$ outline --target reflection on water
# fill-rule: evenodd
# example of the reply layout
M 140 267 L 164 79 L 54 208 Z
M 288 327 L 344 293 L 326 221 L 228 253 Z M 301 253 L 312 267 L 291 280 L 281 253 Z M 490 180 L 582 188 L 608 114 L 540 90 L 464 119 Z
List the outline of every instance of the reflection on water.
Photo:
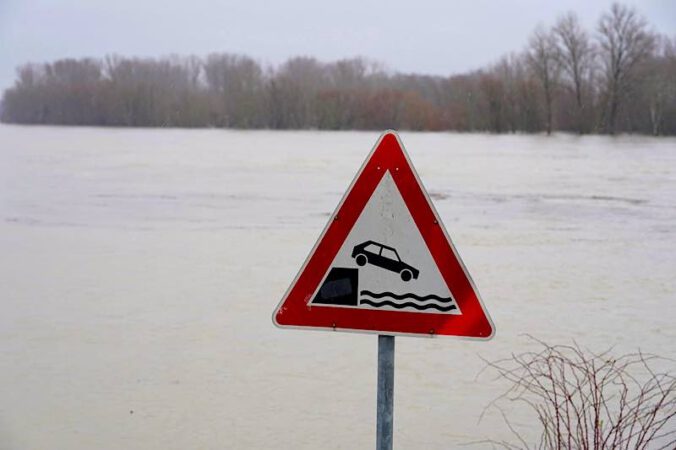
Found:
M 0 131 L 0 400 L 0 447 L 89 449 L 280 448 L 362 448 L 372 446 L 375 426 L 375 336 L 277 330 L 269 317 L 378 134 L 358 133 L 191 130 L 127 130 L 1 126 Z M 497 336 L 489 343 L 444 339 L 397 338 L 395 430 L 398 448 L 452 448 L 463 442 L 509 435 L 497 413 L 476 422 L 482 410 L 503 388 L 488 377 L 475 378 L 482 366 L 479 356 L 491 359 L 529 348 L 524 332 L 557 344 L 574 340 L 591 349 L 642 350 L 676 358 L 675 306 L 676 284 L 676 139 L 506 136 L 403 133 L 402 138 L 497 326 Z M 515 408 L 509 416 L 536 435 L 523 411 Z

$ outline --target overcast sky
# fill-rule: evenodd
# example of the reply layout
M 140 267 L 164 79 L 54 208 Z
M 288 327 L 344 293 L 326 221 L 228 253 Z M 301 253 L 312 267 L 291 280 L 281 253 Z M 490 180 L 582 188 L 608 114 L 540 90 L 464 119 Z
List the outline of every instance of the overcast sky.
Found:
M 245 0 L 236 2 L 224 0 L 0 0 L 0 90 L 13 84 L 16 66 L 29 61 L 40 62 L 66 57 L 101 56 L 112 53 L 137 56 L 158 56 L 172 53 L 204 55 L 216 51 L 246 53 L 265 63 L 279 63 L 290 56 L 305 55 L 331 60 L 360 55 L 380 61 L 392 70 L 445 75 L 478 68 L 497 59 L 504 53 L 521 49 L 537 23 L 551 24 L 562 11 L 575 10 L 587 27 L 593 27 L 602 11 L 608 8 L 611 1 L 577 0 L 537 1 L 533 0 L 399 1 L 340 0 L 336 1 L 299 0 L 271 1 Z M 658 31 L 676 35 L 676 0 L 646 0 L 624 2 L 636 7 Z

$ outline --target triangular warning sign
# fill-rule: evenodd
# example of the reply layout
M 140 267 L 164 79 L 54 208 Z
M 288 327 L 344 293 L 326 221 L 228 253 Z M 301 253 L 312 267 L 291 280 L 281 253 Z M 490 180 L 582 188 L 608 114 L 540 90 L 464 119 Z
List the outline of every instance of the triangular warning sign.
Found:
M 383 134 L 361 168 L 302 268 L 273 315 L 273 322 L 280 327 L 297 327 L 397 335 L 445 335 L 487 339 L 493 336 L 494 328 L 473 283 L 444 228 L 396 133 L 390 131 Z

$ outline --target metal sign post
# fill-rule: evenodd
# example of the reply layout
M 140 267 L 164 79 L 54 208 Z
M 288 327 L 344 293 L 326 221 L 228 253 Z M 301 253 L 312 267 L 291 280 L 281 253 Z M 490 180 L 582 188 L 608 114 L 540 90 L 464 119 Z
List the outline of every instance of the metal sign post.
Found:
M 393 446 L 393 410 L 394 374 L 395 337 L 386 335 L 378 335 L 378 342 L 377 408 L 377 425 L 376 450 L 392 450 Z

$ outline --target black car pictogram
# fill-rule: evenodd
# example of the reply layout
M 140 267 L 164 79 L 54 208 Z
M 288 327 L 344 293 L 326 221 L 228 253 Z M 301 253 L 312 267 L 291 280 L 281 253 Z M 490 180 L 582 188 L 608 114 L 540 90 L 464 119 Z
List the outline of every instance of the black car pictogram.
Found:
M 381 268 L 394 272 L 399 273 L 403 281 L 407 281 L 418 278 L 419 270 L 403 262 L 394 248 L 369 240 L 354 247 L 351 255 L 359 266 L 363 266 L 368 263 Z

